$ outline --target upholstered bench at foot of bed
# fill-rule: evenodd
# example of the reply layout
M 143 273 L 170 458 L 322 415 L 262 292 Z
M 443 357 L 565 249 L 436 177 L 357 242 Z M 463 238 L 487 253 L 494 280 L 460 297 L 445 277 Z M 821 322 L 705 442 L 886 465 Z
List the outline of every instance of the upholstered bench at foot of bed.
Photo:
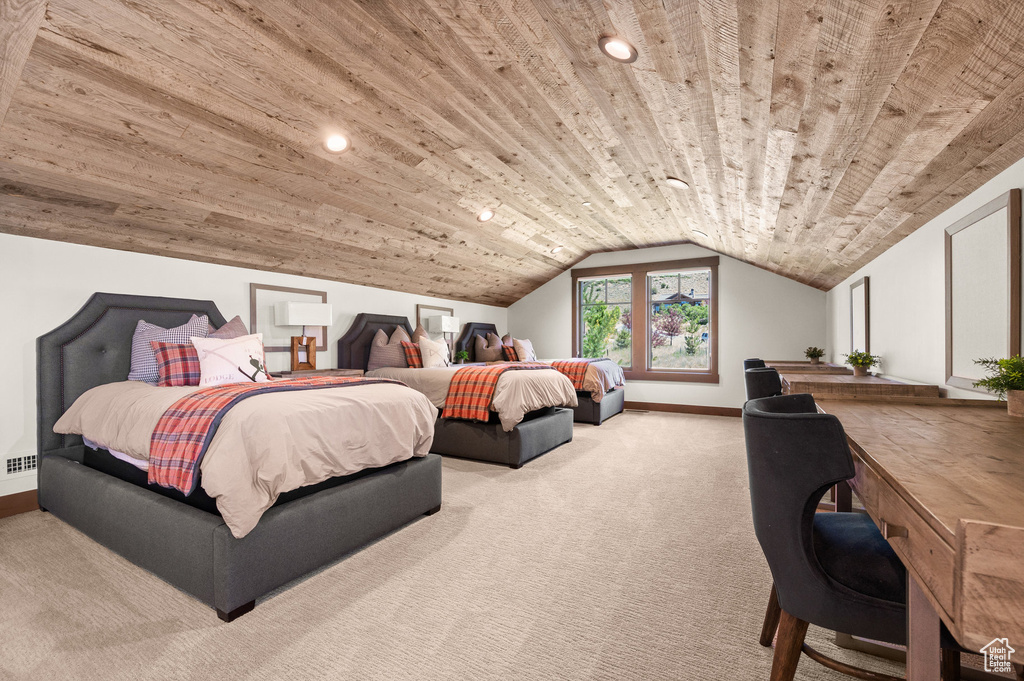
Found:
M 577 391 L 578 406 L 573 409 L 575 422 L 599 425 L 605 420 L 624 411 L 624 391 L 621 387 L 607 392 L 600 402 L 594 402 L 589 392 Z
M 100 543 L 215 608 L 226 622 L 251 610 L 257 598 L 396 529 L 423 514 L 435 513 L 441 505 L 441 459 L 434 455 L 394 464 L 340 485 L 268 510 L 253 530 L 242 539 L 235 539 L 219 515 L 202 511 L 79 464 L 67 449 L 65 455 L 47 454 L 39 465 L 39 505 Z
M 548 408 L 538 415 L 530 415 L 509 432 L 503 430 L 500 423 L 483 423 L 451 419 L 438 419 L 435 424 L 435 435 L 430 451 L 440 454 L 504 464 L 517 468 L 527 461 L 571 440 L 573 433 L 573 410 L 566 408 Z

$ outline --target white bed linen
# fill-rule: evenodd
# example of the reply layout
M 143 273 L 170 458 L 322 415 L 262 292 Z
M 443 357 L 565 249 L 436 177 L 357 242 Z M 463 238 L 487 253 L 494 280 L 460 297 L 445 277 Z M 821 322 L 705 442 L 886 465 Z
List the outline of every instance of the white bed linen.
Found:
M 512 431 L 528 412 L 552 406 L 576 407 L 579 401 L 571 382 L 558 370 L 508 370 L 500 376 L 495 388 L 491 409 L 498 414 L 503 430 Z M 383 368 L 370 371 L 367 375 L 399 380 L 427 396 L 431 403 L 439 409 L 443 409 L 451 381 L 460 366 L 431 368 Z
M 235 537 L 244 537 L 280 494 L 329 479 L 427 454 L 432 442 L 436 411 L 423 395 L 405 386 L 390 384 L 370 384 L 345 387 L 261 394 L 240 401 L 226 413 L 200 465 L 202 488 L 215 499 L 221 515 Z M 132 381 L 101 385 L 83 394 L 54 426 L 54 432 L 80 434 L 106 448 L 118 450 L 133 458 L 148 460 L 150 438 L 162 414 L 176 401 L 199 387 L 156 387 Z

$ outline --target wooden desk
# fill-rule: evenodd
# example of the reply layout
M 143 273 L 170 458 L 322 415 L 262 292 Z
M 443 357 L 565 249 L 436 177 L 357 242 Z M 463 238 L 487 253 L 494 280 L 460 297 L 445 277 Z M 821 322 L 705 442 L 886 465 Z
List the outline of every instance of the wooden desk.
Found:
M 809 362 L 795 361 L 771 361 L 765 360 L 765 366 L 776 369 L 781 373 L 829 374 L 852 375 L 852 369 L 843 365 L 828 363 L 813 364 Z
M 889 402 L 873 403 L 866 400 L 819 400 L 819 409 L 841 419 L 855 457 L 856 477 L 849 482 L 908 570 L 908 680 L 938 679 L 938 617 L 943 621 L 962 645 L 977 651 L 994 639 L 1006 637 L 1014 649 L 1013 662 L 1024 663 L 1024 420 L 1007 416 L 1005 407 L 986 402 L 967 407 L 962 399 L 949 405 Z
M 851 375 L 788 373 L 779 371 L 784 393 L 810 393 L 817 399 L 827 399 L 831 396 L 877 396 L 939 397 L 940 393 L 938 385 L 928 385 L 908 384 L 872 375 L 861 377 Z

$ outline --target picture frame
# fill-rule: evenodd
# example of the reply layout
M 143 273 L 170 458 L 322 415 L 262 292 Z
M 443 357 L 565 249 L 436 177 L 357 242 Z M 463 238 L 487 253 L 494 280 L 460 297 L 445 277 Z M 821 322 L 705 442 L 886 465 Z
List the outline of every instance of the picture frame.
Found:
M 972 385 L 985 376 L 985 371 L 973 361 L 983 358 L 1005 358 L 1020 354 L 1022 330 L 1021 289 L 1021 189 L 1012 189 L 946 228 L 944 235 L 945 275 L 945 372 L 947 385 L 968 390 L 984 391 Z
M 420 304 L 416 304 L 416 325 L 422 325 L 425 330 L 427 327 L 427 318 L 434 316 L 454 316 L 454 310 L 449 308 Z
M 859 350 L 870 354 L 870 278 L 866 276 L 850 284 L 850 351 Z
M 293 327 L 275 326 L 274 307 L 278 302 L 297 302 L 327 303 L 327 292 L 287 287 L 250 283 L 250 320 L 249 329 L 250 333 L 262 333 L 265 352 L 291 352 L 291 338 L 295 335 Z M 315 334 L 317 350 L 325 350 L 327 339 L 327 326 L 318 327 Z

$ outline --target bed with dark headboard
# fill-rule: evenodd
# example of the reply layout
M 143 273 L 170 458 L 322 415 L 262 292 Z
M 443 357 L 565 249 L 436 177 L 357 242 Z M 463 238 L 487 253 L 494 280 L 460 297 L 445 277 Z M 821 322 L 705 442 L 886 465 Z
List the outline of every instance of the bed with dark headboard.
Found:
M 569 408 L 552 407 L 530 413 L 510 432 L 504 431 L 496 418 L 488 423 L 438 418 L 435 424 L 435 437 L 430 451 L 439 454 L 505 464 L 517 469 L 527 461 L 572 439 L 572 413 Z M 360 313 L 344 336 L 338 342 L 339 368 L 367 370 L 373 336 L 379 328 L 389 336 L 400 326 L 411 333 L 411 327 L 406 317 Z
M 187 499 L 179 493 L 147 486 L 142 471 L 85 447 L 80 436 L 54 434 L 53 425 L 76 398 L 95 386 L 124 380 L 129 373 L 132 335 L 139 319 L 166 327 L 180 326 L 194 314 L 206 314 L 216 327 L 226 321 L 212 301 L 97 293 L 67 322 L 37 340 L 38 474 L 39 506 L 133 562 L 217 609 L 219 617 L 228 621 L 252 609 L 257 598 L 294 579 L 308 573 L 440 506 L 441 494 L 440 459 L 433 455 L 326 481 L 280 500 L 243 539 L 234 538 L 212 504 L 201 500 L 200 489 Z
M 590 391 L 577 391 L 578 405 L 573 409 L 575 422 L 599 425 L 608 418 L 622 412 L 624 408 L 624 389 L 620 388 L 607 391 L 600 401 L 595 401 Z M 470 363 L 477 361 L 475 355 L 475 340 L 476 336 L 486 337 L 489 332 L 498 335 L 496 326 L 492 323 L 472 322 L 465 323 L 459 336 L 455 343 L 455 352 L 462 350 L 468 351 Z

